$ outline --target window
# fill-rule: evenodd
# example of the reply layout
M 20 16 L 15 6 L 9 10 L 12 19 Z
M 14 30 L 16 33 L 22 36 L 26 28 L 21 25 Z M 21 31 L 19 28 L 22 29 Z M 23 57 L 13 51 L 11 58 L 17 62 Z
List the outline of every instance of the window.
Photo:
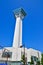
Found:
M 35 56 L 32 56 L 33 61 L 37 61 L 39 59 Z
M 11 58 L 12 56 L 12 52 L 3 52 L 2 57 L 4 57 L 7 58 L 5 57 Z

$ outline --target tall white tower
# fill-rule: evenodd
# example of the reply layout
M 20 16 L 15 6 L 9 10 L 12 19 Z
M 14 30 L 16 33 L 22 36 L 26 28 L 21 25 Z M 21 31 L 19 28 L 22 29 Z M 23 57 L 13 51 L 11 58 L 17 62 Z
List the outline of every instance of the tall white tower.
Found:
M 22 44 L 22 20 L 26 15 L 25 11 L 21 8 L 19 8 L 14 11 L 14 15 L 16 18 L 16 23 L 14 35 L 13 42 L 13 47 L 17 48 L 21 46 Z

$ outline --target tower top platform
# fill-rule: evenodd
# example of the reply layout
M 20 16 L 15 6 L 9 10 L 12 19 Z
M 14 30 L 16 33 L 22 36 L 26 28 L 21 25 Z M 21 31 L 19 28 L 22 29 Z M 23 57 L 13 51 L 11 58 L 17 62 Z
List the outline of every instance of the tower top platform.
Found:
M 14 12 L 15 18 L 16 16 L 19 17 L 17 16 L 24 17 L 26 16 L 25 10 L 24 12 L 23 8 L 17 8 L 19 9 L 15 9 Z

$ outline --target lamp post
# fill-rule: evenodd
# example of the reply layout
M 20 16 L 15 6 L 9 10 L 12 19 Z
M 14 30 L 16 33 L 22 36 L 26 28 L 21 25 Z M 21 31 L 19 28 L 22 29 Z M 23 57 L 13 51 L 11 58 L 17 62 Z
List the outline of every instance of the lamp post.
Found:
M 21 45 L 23 46 L 20 46 L 20 48 L 24 47 L 24 65 L 25 65 L 25 44 Z M 22 55 L 21 54 L 21 56 L 22 56 Z
M 7 65 L 8 59 L 9 58 L 10 58 L 9 50 L 8 49 L 4 49 L 3 53 L 5 53 L 5 57 L 7 58 L 6 63 L 6 65 Z M 6 51 L 7 51 L 7 52 L 6 53 Z
M 2 46 L 0 46 L 1 49 L 2 47 L 2 56 L 5 55 L 3 56 L 7 58 L 6 63 L 6 65 L 7 65 L 8 59 L 9 57 L 10 59 L 10 55 L 9 52 L 8 54 L 9 50 L 5 48 Z M 6 55 L 3 54 L 4 52 L 5 54 Z M 5 51 L 7 50 L 7 52 Z M 4 50 L 3 51 L 3 49 L 4 49 Z
M 3 53 L 5 52 L 5 50 L 9 51 L 8 50 L 4 48 L 4 47 L 0 45 L 0 47 L 2 50 L 2 55 L 3 57 Z M 7 59 L 6 61 L 6 65 L 7 65 L 7 63 L 9 55 L 8 53 L 5 54 Z M 4 49 L 4 50 L 3 51 L 3 49 Z
M 25 44 L 23 45 L 24 47 L 24 65 L 25 65 Z

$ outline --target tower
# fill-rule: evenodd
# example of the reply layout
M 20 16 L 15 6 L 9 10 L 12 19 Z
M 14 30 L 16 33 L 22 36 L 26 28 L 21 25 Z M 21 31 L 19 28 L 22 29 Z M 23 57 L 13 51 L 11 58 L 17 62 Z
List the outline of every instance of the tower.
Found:
M 14 15 L 16 19 L 16 23 L 14 35 L 13 42 L 13 47 L 17 48 L 21 46 L 22 44 L 22 20 L 26 15 L 25 11 L 21 8 L 19 8 L 14 11 Z

